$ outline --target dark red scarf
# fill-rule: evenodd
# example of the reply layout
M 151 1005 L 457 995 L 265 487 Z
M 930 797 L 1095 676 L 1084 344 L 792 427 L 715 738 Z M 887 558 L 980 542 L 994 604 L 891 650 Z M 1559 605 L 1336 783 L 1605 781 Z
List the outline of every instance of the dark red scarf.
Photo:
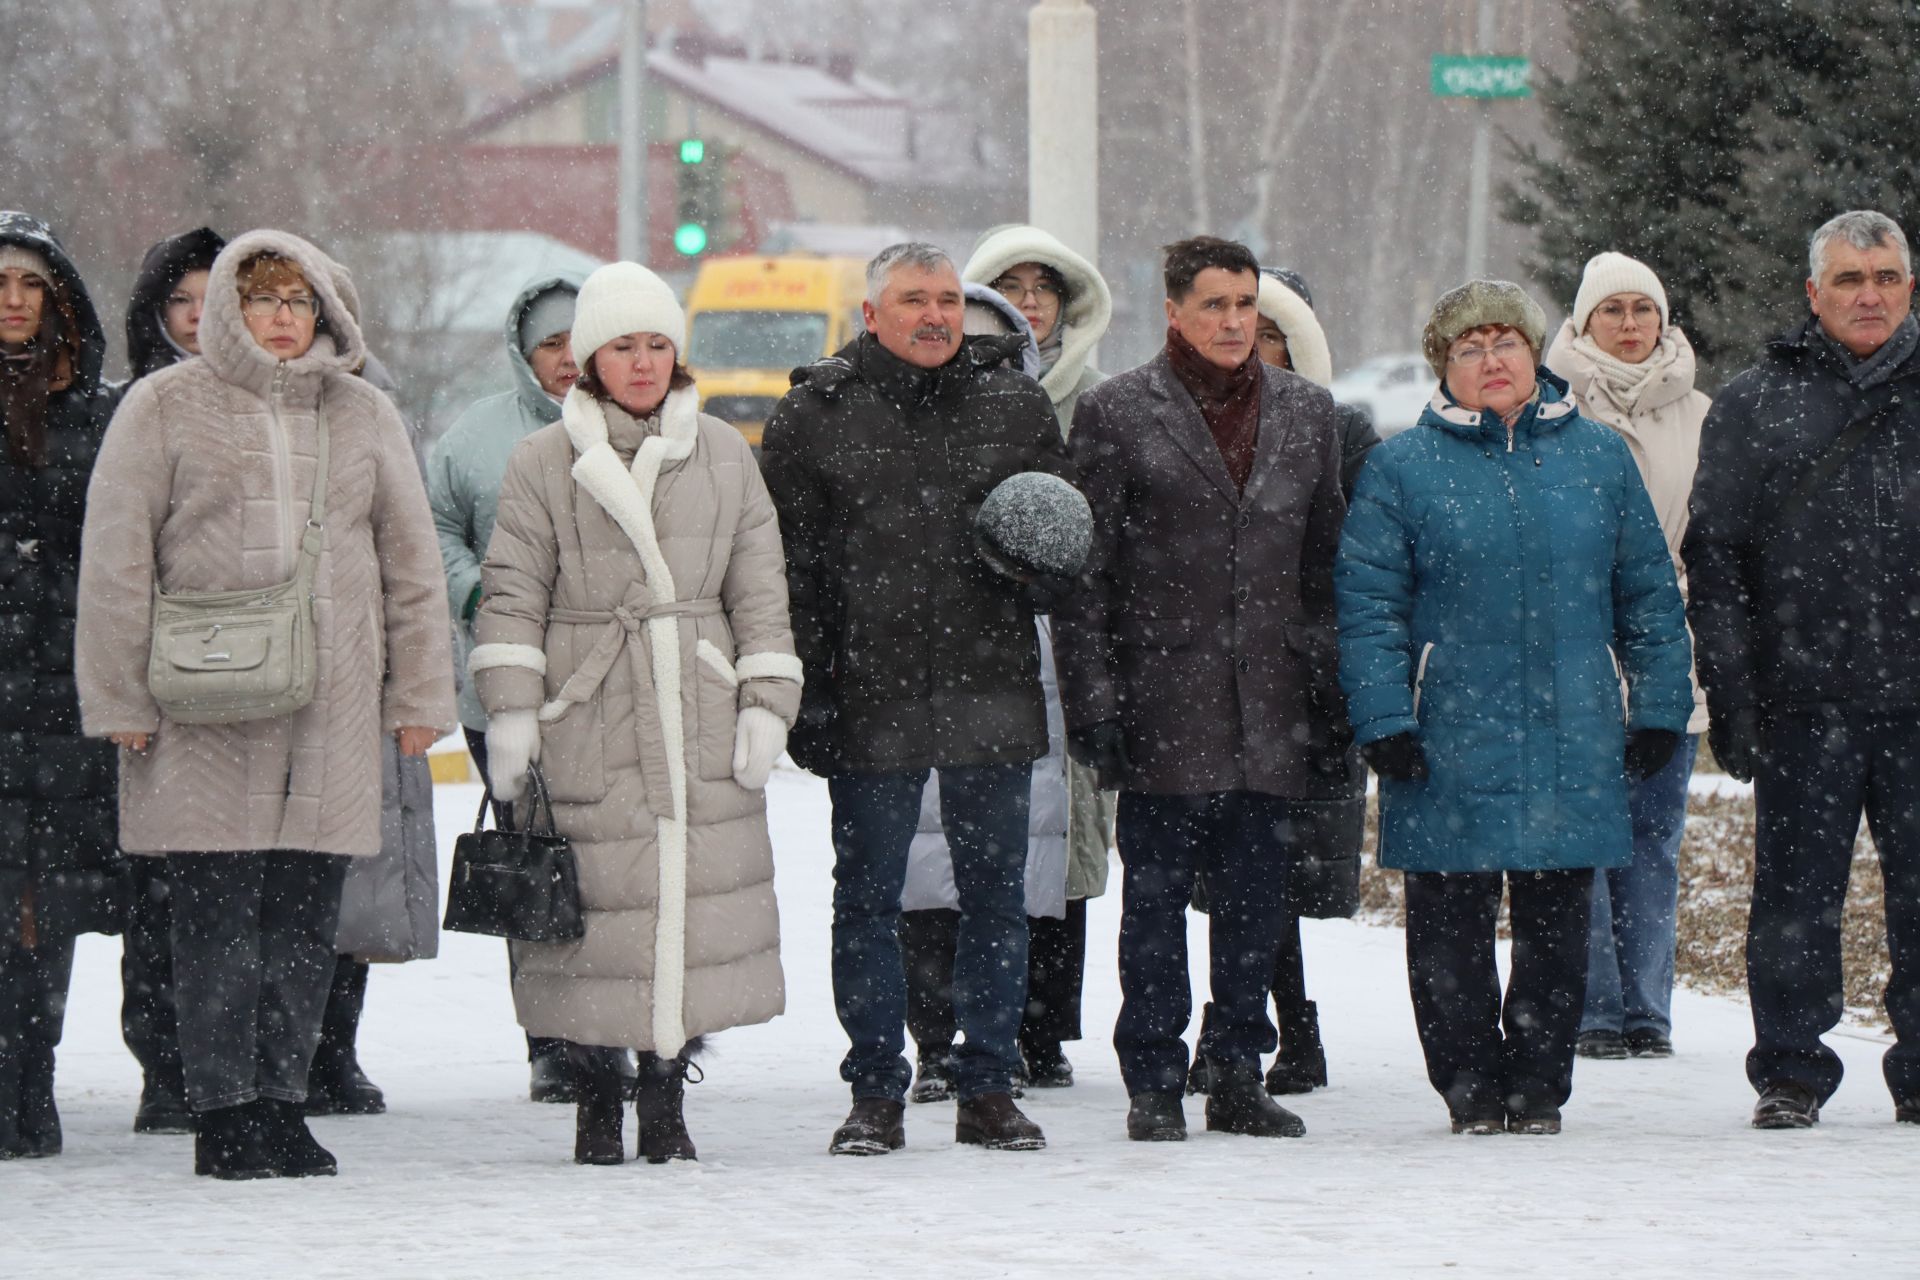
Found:
M 1166 348 L 1173 373 L 1198 406 L 1237 490 L 1243 492 L 1253 467 L 1258 436 L 1260 399 L 1263 385 L 1262 362 L 1254 351 L 1240 365 L 1226 370 L 1206 358 L 1177 332 L 1168 328 Z

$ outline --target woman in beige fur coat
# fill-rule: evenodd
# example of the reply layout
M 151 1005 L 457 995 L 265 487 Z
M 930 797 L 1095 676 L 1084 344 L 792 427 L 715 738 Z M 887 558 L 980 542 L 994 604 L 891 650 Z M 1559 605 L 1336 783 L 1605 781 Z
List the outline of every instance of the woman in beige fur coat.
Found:
M 514 944 L 516 1011 L 528 1034 L 570 1041 L 579 1093 L 575 1161 L 614 1165 L 625 1159 L 614 1049 L 640 1050 L 640 1153 L 653 1163 L 695 1157 L 682 1115 L 682 1085 L 700 1035 L 774 1018 L 785 1006 L 764 787 L 799 705 L 801 673 L 789 629 L 784 560 L 774 511 L 747 442 L 727 423 L 699 414 L 697 393 L 680 361 L 686 320 L 670 289 L 643 266 L 615 262 L 593 273 L 579 293 L 570 344 L 583 375 L 565 401 L 562 419 L 522 441 L 510 461 L 486 558 L 470 669 L 489 720 L 490 775 L 502 793 L 519 794 L 529 763 L 537 762 L 578 860 L 587 935 L 573 944 Z
M 213 262 L 199 333 L 201 355 L 139 380 L 117 410 L 93 474 L 83 536 L 75 660 L 85 732 L 120 745 L 120 840 L 129 854 L 166 857 L 174 899 L 171 933 L 180 1043 L 189 1103 L 197 1115 L 197 1169 L 226 1179 L 333 1173 L 334 1161 L 307 1132 L 302 1111 L 334 965 L 334 933 L 347 860 L 380 852 L 382 734 L 416 756 L 454 724 L 448 620 L 432 519 L 400 416 L 385 396 L 352 373 L 367 357 L 362 335 L 340 291 L 341 268 L 312 245 L 286 233 L 256 230 L 231 242 Z M 292 578 L 309 521 L 323 413 L 330 451 L 313 596 L 318 682 L 311 702 L 291 714 L 227 724 L 180 724 L 165 717 L 147 687 L 154 588 L 174 594 L 272 586 Z

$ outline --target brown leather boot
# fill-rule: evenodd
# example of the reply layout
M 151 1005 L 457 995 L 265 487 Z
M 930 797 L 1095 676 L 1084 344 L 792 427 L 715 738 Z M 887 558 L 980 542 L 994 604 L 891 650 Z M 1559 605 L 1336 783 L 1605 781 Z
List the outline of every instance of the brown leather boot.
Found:
M 1009 1092 L 996 1092 L 960 1102 L 956 1110 L 956 1141 L 963 1144 L 978 1145 L 997 1150 L 1038 1150 L 1046 1148 L 1046 1141 L 1042 1130 L 1019 1110 Z
M 904 1106 L 902 1102 L 876 1098 L 855 1099 L 847 1118 L 835 1132 L 830 1143 L 829 1152 L 835 1155 L 880 1155 L 905 1146 L 903 1120 Z

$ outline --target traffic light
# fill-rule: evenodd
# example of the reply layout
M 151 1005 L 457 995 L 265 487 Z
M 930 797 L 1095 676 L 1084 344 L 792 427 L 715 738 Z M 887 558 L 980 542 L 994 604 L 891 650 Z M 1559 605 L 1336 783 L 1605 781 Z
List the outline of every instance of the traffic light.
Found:
M 720 167 L 717 151 L 710 159 L 706 142 L 699 138 L 684 138 L 679 145 L 679 164 L 677 172 L 677 220 L 673 236 L 674 249 L 683 256 L 694 257 L 706 251 L 712 239 L 711 231 L 719 189 Z

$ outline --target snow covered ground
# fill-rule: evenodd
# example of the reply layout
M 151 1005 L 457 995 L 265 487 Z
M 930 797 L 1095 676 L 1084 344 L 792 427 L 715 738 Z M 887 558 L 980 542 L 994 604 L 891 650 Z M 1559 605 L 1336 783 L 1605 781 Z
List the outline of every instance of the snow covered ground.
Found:
M 571 1164 L 572 1109 L 527 1103 L 521 1038 L 512 1022 L 502 943 L 448 935 L 439 961 L 374 972 L 361 1056 L 391 1102 L 388 1116 L 315 1122 L 343 1166 L 338 1179 L 224 1185 L 190 1174 L 190 1140 L 131 1134 L 139 1073 L 118 1039 L 118 940 L 83 940 L 58 1075 L 68 1154 L 0 1165 L 0 1276 L 382 1276 L 969 1277 L 1552 1275 L 1914 1275 L 1920 1251 L 1897 1240 L 1920 1169 L 1920 1130 L 1893 1125 L 1872 1036 L 1835 1037 L 1850 1074 L 1814 1132 L 1761 1134 L 1746 1127 L 1752 1099 L 1741 1065 L 1750 1026 L 1743 1004 L 1681 992 L 1676 1001 L 1678 1057 L 1668 1062 L 1582 1062 L 1561 1138 L 1454 1138 L 1424 1077 L 1404 980 L 1401 933 L 1341 921 L 1308 924 L 1309 983 L 1322 1011 L 1334 1087 L 1296 1101 L 1310 1128 L 1305 1140 L 1269 1141 L 1205 1134 L 1194 1106 L 1186 1145 L 1134 1145 L 1123 1138 L 1125 1099 L 1107 1036 L 1117 1008 L 1117 893 L 1091 904 L 1086 1041 L 1069 1048 L 1080 1078 L 1074 1089 L 1028 1096 L 1053 1145 L 1041 1154 L 989 1153 L 953 1145 L 951 1103 L 909 1107 L 907 1149 L 879 1160 L 829 1159 L 824 1145 L 848 1102 L 835 1068 L 843 1047 L 828 989 L 829 856 L 825 786 L 786 768 L 771 783 L 790 1010 L 775 1023 L 722 1035 L 687 1106 L 700 1164 L 581 1169 Z M 439 799 L 443 851 L 476 808 L 475 788 L 448 786 Z M 1204 923 L 1195 922 L 1194 972 L 1204 974 Z

